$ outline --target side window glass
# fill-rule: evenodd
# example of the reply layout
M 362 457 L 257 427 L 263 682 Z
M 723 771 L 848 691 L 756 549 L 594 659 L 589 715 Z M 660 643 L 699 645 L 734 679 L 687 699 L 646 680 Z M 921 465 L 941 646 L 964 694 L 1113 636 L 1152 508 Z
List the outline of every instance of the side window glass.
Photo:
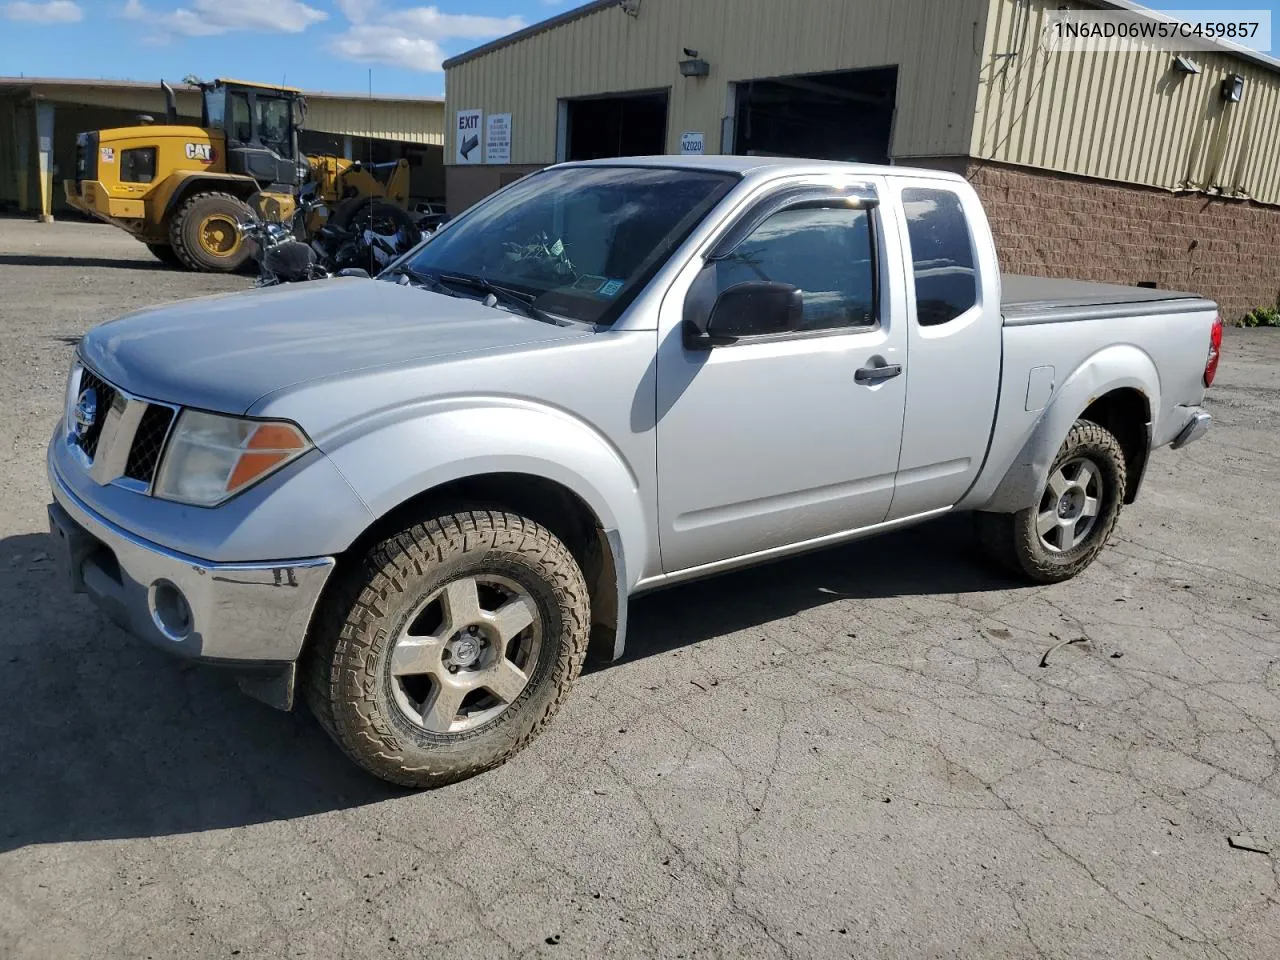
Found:
M 817 330 L 875 325 L 875 263 L 868 211 L 846 206 L 786 208 L 770 216 L 727 256 L 716 262 L 716 294 L 745 281 L 768 281 L 786 283 L 801 289 L 804 300 L 802 330 Z
M 265 146 L 280 154 L 288 154 L 290 112 L 289 103 L 283 99 L 258 96 L 255 101 L 258 138 Z
M 969 228 L 959 196 L 952 191 L 939 189 L 905 188 L 902 194 L 914 271 L 917 319 L 921 326 L 943 325 L 964 313 L 977 303 L 977 277 Z
M 248 99 L 245 94 L 232 94 L 229 99 L 231 119 L 228 131 L 232 139 L 242 143 L 248 143 L 252 138 L 252 127 Z

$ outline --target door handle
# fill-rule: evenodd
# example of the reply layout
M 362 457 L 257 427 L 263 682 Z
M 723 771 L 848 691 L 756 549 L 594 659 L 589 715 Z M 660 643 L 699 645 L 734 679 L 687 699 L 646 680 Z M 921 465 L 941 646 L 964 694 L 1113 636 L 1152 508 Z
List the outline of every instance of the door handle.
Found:
M 869 366 L 858 369 L 855 374 L 856 383 L 874 385 L 895 378 L 901 374 L 903 367 L 899 364 L 888 364 L 879 366 Z

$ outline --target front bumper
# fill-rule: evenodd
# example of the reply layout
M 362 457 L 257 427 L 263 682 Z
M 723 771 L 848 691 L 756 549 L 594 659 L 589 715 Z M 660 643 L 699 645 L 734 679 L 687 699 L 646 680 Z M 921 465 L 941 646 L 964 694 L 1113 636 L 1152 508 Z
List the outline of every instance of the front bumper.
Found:
M 315 606 L 334 567 L 335 558 L 325 557 L 257 563 L 214 563 L 177 553 L 133 535 L 99 515 L 79 500 L 51 469 L 50 478 L 54 501 L 48 508 L 51 537 L 73 591 L 86 593 L 112 620 L 135 635 L 177 656 L 233 667 L 264 680 L 257 690 L 243 683 L 247 691 L 283 709 L 291 706 L 294 664 L 299 657 Z

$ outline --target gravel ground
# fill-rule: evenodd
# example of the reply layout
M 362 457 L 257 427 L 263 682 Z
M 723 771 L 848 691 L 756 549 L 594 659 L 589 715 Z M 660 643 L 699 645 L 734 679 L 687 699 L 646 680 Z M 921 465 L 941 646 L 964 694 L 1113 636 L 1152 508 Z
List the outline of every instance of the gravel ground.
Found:
M 1042 589 L 1003 582 L 975 563 L 958 519 L 644 598 L 635 604 L 629 659 L 588 673 L 550 730 L 508 766 L 452 788 L 412 795 L 372 782 L 344 760 L 305 714 L 279 714 L 242 696 L 224 676 L 182 666 L 116 630 L 65 589 L 47 557 L 43 449 L 56 418 L 75 339 L 96 323 L 141 304 L 243 288 L 249 280 L 170 273 L 125 235 L 102 226 L 0 222 L 0 569 L 0 958 L 660 956 L 665 957 L 1279 957 L 1280 518 L 1280 334 L 1231 331 L 1211 406 L 1218 423 L 1204 442 L 1155 456 L 1139 503 L 1125 511 L 1112 546 L 1078 581 Z M 1083 636 L 1092 644 L 1063 648 L 1041 669 L 1046 648 Z M 1232 848 L 1240 834 L 1271 854 Z

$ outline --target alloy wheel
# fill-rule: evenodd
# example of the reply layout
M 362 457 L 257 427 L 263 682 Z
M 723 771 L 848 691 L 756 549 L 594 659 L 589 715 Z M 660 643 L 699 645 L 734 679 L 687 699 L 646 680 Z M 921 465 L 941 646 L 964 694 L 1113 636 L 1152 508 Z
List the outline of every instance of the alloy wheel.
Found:
M 454 734 L 470 731 L 498 717 L 519 698 L 528 685 L 537 662 L 542 636 L 542 621 L 536 605 L 526 590 L 508 578 L 480 574 L 453 580 L 431 594 L 412 615 L 393 644 L 388 659 L 389 678 L 396 703 L 407 720 L 433 734 Z

